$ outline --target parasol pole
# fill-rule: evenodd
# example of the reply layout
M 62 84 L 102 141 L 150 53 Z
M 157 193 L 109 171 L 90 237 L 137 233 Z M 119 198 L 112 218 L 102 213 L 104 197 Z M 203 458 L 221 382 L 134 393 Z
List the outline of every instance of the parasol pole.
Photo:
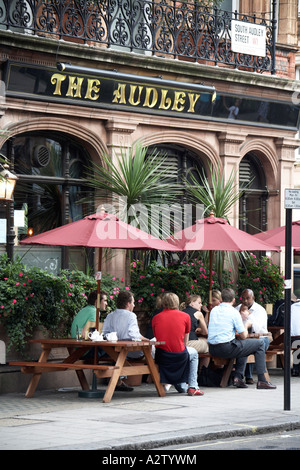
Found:
M 98 261 L 98 271 L 96 275 L 97 279 L 97 293 L 96 316 L 96 331 L 98 331 L 99 325 L 100 302 L 101 280 L 101 275 L 102 253 L 102 249 L 100 246 L 99 250 Z M 93 369 L 92 382 L 92 388 L 89 390 L 82 390 L 78 392 L 78 396 L 82 398 L 96 398 L 103 397 L 104 395 L 103 391 L 98 391 L 97 386 L 97 378 Z M 98 360 L 98 348 L 95 344 L 94 351 L 94 364 L 97 364 Z
M 97 294 L 96 315 L 96 330 L 97 332 L 99 328 L 99 324 L 100 304 L 100 299 L 101 285 L 102 271 L 102 247 L 99 247 L 98 258 L 98 267 L 96 276 L 97 282 Z M 102 205 L 100 212 L 100 213 L 103 217 L 105 213 L 105 209 Z
M 208 309 L 208 323 L 209 321 L 210 312 L 212 308 L 212 269 L 213 253 L 211 249 L 209 252 L 209 290 Z
M 97 295 L 96 314 L 96 330 L 98 330 L 99 326 L 100 303 L 101 279 L 102 273 L 101 275 L 102 263 L 102 247 L 99 248 L 98 263 L 97 282 Z
M 213 252 L 211 249 L 209 252 L 209 290 L 208 309 L 208 323 L 209 321 L 210 312 L 212 308 L 212 276 L 213 258 Z M 214 213 L 212 210 L 209 215 L 209 217 L 214 217 Z
M 96 313 L 96 331 L 100 330 L 99 329 L 99 324 L 100 304 L 100 300 L 101 284 L 101 280 L 102 272 L 101 274 L 102 262 L 102 247 L 99 247 L 98 262 L 98 268 L 96 276 L 97 280 L 97 292 Z M 94 362 L 96 365 L 97 361 L 97 347 L 95 347 L 94 356 Z

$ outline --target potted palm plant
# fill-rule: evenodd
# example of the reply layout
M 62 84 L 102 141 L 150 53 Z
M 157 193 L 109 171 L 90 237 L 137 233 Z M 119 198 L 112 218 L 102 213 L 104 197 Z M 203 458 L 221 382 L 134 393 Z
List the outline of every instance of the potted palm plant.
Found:
M 98 194 L 111 203 L 119 218 L 159 238 L 165 238 L 163 222 L 156 224 L 151 223 L 151 218 L 154 210 L 162 204 L 171 205 L 175 203 L 182 193 L 181 189 L 168 174 L 170 169 L 167 163 L 167 157 L 155 150 L 149 152 L 148 148 L 139 144 L 126 148 L 121 148 L 119 155 L 113 148 L 113 157 L 104 152 L 101 156 L 104 165 L 94 165 L 93 172 L 89 172 L 87 177 L 89 185 L 97 190 Z M 138 254 L 139 259 L 145 259 L 149 253 Z M 127 279 L 127 284 L 130 277 L 128 270 Z M 129 270 L 130 259 L 127 265 Z
M 237 182 L 237 172 L 232 171 L 227 181 L 225 181 L 224 173 L 221 168 L 215 169 L 211 164 L 210 169 L 210 175 L 211 183 L 204 173 L 198 172 L 199 181 L 195 175 L 191 174 L 189 181 L 185 177 L 184 182 L 188 193 L 193 201 L 198 204 L 203 204 L 205 209 L 204 216 L 208 216 L 212 211 L 215 217 L 226 219 L 229 223 L 229 216 L 233 207 L 241 197 L 246 186 L 240 188 Z M 232 252 L 217 251 L 215 258 L 215 269 L 218 275 L 219 284 L 222 285 L 222 275 L 225 259 L 233 269 L 240 256 L 246 256 L 242 253 Z M 205 253 L 205 258 L 209 254 Z M 248 185 L 252 182 L 250 181 Z

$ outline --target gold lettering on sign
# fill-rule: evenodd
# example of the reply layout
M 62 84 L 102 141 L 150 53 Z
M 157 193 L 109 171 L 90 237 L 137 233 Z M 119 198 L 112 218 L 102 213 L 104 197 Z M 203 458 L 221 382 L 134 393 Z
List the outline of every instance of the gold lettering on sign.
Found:
M 168 91 L 169 90 L 163 89 L 161 91 L 161 101 L 159 107 L 159 109 L 163 109 L 165 110 L 169 109 L 172 103 L 172 101 L 170 97 L 167 97 Z
M 189 108 L 187 112 L 191 112 L 194 113 L 195 111 L 194 106 L 195 108 L 195 105 L 200 96 L 199 94 L 189 93 L 188 94 L 189 99 L 190 103 L 190 104 Z
M 158 93 L 156 89 L 151 87 L 152 88 L 146 87 L 146 93 L 145 100 L 143 106 L 143 107 L 147 107 L 152 108 L 156 105 L 158 98 Z M 152 94 L 152 100 L 150 104 L 150 98 Z
M 60 73 L 56 73 L 52 75 L 51 80 L 51 84 L 56 85 L 55 90 L 53 93 L 53 95 L 61 95 L 61 83 L 66 79 L 66 75 L 58 74 Z
M 126 104 L 125 92 L 126 84 L 118 84 L 118 89 L 113 92 L 114 98 L 112 101 L 114 103 Z M 118 101 L 119 100 L 121 101 Z
M 184 110 L 184 107 L 186 94 L 185 92 L 181 92 L 175 91 L 174 101 L 173 105 L 172 110 L 179 111 L 179 112 Z
M 79 77 L 71 76 L 69 76 L 69 85 L 68 90 L 66 94 L 66 96 L 74 97 L 77 98 L 81 98 L 81 90 L 82 84 L 84 79 Z M 75 90 L 75 95 L 74 93 Z
M 96 100 L 99 98 L 99 93 L 100 89 L 99 87 L 101 83 L 98 79 L 88 79 L 87 91 L 86 92 L 85 99 Z
M 130 85 L 130 93 L 129 100 L 128 100 L 131 105 L 136 106 L 140 104 L 141 95 L 142 89 L 143 91 L 143 86 L 139 86 L 138 89 L 138 96 L 136 101 L 134 101 L 135 94 L 137 87 L 136 85 Z
M 123 104 L 127 104 L 135 107 L 140 106 L 148 108 L 152 108 L 156 107 L 161 110 L 171 110 L 179 113 L 184 112 L 191 113 L 195 113 L 195 107 L 200 95 L 196 93 L 171 89 L 166 89 L 127 83 L 118 83 L 117 87 L 113 92 L 112 103 Z M 56 86 L 52 94 L 62 96 L 62 87 L 65 97 L 77 98 L 82 99 L 82 90 L 85 94 L 84 99 L 95 101 L 99 99 L 100 95 L 100 86 L 105 87 L 106 83 L 103 78 L 104 86 L 100 80 L 93 78 L 88 78 L 57 73 L 51 75 L 51 84 Z M 65 81 L 65 87 L 61 86 Z M 67 92 L 64 91 L 67 87 Z

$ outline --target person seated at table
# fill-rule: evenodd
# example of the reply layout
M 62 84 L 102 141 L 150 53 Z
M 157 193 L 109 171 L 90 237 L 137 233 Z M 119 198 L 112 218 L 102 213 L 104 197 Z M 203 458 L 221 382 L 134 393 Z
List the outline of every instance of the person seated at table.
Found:
M 213 308 L 218 305 L 222 302 L 222 298 L 221 293 L 220 291 L 215 289 L 216 290 L 212 290 L 212 308 Z
M 153 318 L 152 323 L 154 335 L 157 341 L 164 341 L 166 344 L 156 346 L 155 357 L 155 361 L 159 366 L 161 383 L 168 384 L 173 384 L 179 393 L 187 392 L 191 396 L 199 396 L 205 393 L 198 388 L 197 376 L 198 368 L 198 353 L 194 348 L 186 346 L 188 340 L 191 327 L 191 323 L 190 316 L 186 313 L 179 310 L 179 297 L 174 293 L 165 293 L 162 298 L 162 304 L 163 310 Z
M 212 294 L 211 307 L 212 308 L 218 305 L 222 302 L 221 293 L 219 290 L 215 289 L 216 290 L 212 290 Z M 208 316 L 209 310 L 206 305 L 202 305 L 201 310 L 202 313 L 204 313 L 206 323 L 208 323 L 209 314 Z
M 266 336 L 261 336 L 264 342 L 265 350 L 267 350 L 269 346 L 270 342 L 270 338 L 268 337 L 267 320 L 267 314 L 266 310 L 262 306 L 255 302 L 255 297 L 253 291 L 250 289 L 243 289 L 241 297 L 241 304 L 235 308 L 241 313 L 243 321 L 247 321 L 251 322 L 251 332 Z M 246 383 L 249 384 L 254 384 L 253 376 L 253 372 L 254 364 L 247 364 L 245 371 Z
M 71 329 L 71 335 L 74 340 L 77 336 L 77 331 L 82 329 L 81 337 L 85 339 L 85 331 L 88 321 L 96 322 L 96 311 L 97 295 L 97 291 L 93 291 L 88 295 L 87 305 L 78 312 L 74 318 L 72 322 Z M 107 293 L 101 290 L 100 295 L 100 311 L 106 311 L 107 305 Z
M 120 291 L 116 300 L 116 310 L 108 314 L 104 321 L 102 331 L 104 338 L 109 333 L 116 332 L 118 340 L 127 340 L 132 341 L 149 340 L 142 336 L 139 329 L 136 315 L 133 311 L 135 305 L 134 296 L 130 291 Z M 133 391 L 135 388 L 127 386 L 121 377 L 116 387 L 116 391 Z M 127 355 L 127 359 L 137 359 L 143 356 L 143 351 L 130 351 Z
M 140 332 L 137 321 L 136 315 L 133 311 L 135 305 L 134 296 L 130 291 L 120 291 L 116 300 L 116 310 L 108 314 L 104 322 L 102 331 L 104 336 L 112 332 L 116 332 L 118 340 L 124 340 L 137 341 L 144 340 L 149 341 Z M 127 355 L 128 358 L 138 358 L 143 356 L 143 351 L 130 351 Z
M 190 316 L 191 322 L 191 329 L 189 334 L 189 338 L 187 343 L 187 347 L 191 347 L 195 348 L 198 353 L 208 353 L 209 351 L 207 340 L 205 337 L 199 337 L 200 334 L 206 336 L 208 332 L 206 323 L 203 315 L 201 312 L 202 302 L 201 295 L 194 294 L 189 296 L 186 302 L 187 305 L 182 311 L 186 313 Z M 208 367 L 211 358 L 200 358 L 199 371 L 200 373 L 202 366 Z
M 163 294 L 161 294 L 156 297 L 155 309 L 152 315 L 152 317 L 147 328 L 146 334 L 147 338 L 152 339 L 154 336 L 152 325 L 152 318 L 156 315 L 162 311 L 161 301 L 162 297 Z
M 235 302 L 235 292 L 229 288 L 222 289 L 222 303 L 214 308 L 210 313 L 210 319 L 208 329 L 208 336 L 209 350 L 212 355 L 227 358 L 236 358 L 235 373 L 233 381 L 233 385 L 239 388 L 247 388 L 247 384 L 243 381 L 246 363 L 249 355 L 254 354 L 255 358 L 256 369 L 258 377 L 257 389 L 275 389 L 276 387 L 266 380 L 265 375 L 266 370 L 265 355 L 265 347 L 263 339 L 252 339 L 248 338 L 247 324 L 244 326 L 241 316 L 233 306 Z
M 241 304 L 240 306 L 239 304 L 239 309 L 236 307 L 239 311 L 243 322 L 245 324 L 247 321 L 248 323 L 248 333 L 250 333 L 250 328 L 252 331 L 252 322 L 248 321 L 248 318 L 250 314 L 250 312 L 247 306 L 243 304 Z M 250 324 L 251 322 L 251 326 Z

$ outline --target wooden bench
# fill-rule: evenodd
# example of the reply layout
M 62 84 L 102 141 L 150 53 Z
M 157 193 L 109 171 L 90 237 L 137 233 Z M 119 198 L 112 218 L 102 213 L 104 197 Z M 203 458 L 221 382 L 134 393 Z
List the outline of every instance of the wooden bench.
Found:
M 227 387 L 230 376 L 236 359 L 234 358 L 225 358 L 214 356 L 209 353 L 198 353 L 199 358 L 209 358 L 213 361 L 216 366 L 225 366 L 224 371 L 220 385 L 221 388 Z M 275 355 L 279 355 L 284 353 L 281 349 L 276 350 L 274 349 L 270 351 L 268 349 L 265 353 L 265 357 L 266 363 L 271 361 Z M 255 355 L 249 355 L 246 363 L 255 363 Z M 265 374 L 268 381 L 270 381 L 268 371 Z
M 32 373 L 34 368 L 36 373 L 40 371 L 46 372 L 47 370 L 52 372 L 59 371 L 64 371 L 69 369 L 76 370 L 90 369 L 95 370 L 100 370 L 102 371 L 118 369 L 120 368 L 118 366 L 110 365 L 97 364 L 73 363 L 58 363 L 44 362 L 46 363 L 27 361 L 17 361 L 13 362 L 10 362 L 10 365 L 16 366 L 20 366 L 22 373 Z
M 150 341 L 131 341 L 127 340 L 111 341 L 91 342 L 83 340 L 77 340 L 70 338 L 42 338 L 30 340 L 31 343 L 37 343 L 41 345 L 42 350 L 38 361 L 17 361 L 11 362 L 11 365 L 20 366 L 23 373 L 32 374 L 25 396 L 30 399 L 34 394 L 40 379 L 44 372 L 50 372 L 74 370 L 79 380 L 81 386 L 83 390 L 89 390 L 90 388 L 84 373 L 85 370 L 93 370 L 97 378 L 106 378 L 110 377 L 103 399 L 104 404 L 110 402 L 118 382 L 121 376 L 129 375 L 150 374 L 153 380 L 157 392 L 160 397 L 165 396 L 165 391 L 159 380 L 159 375 L 151 354 L 152 347 L 164 344 L 164 342 Z M 83 361 L 82 356 L 92 347 L 101 347 L 115 364 L 107 363 L 97 363 L 93 364 Z M 53 360 L 48 361 L 51 351 L 60 348 L 66 348 L 69 354 L 62 362 Z M 127 354 L 132 351 L 142 351 L 144 355 L 144 359 L 139 362 L 127 360 Z

